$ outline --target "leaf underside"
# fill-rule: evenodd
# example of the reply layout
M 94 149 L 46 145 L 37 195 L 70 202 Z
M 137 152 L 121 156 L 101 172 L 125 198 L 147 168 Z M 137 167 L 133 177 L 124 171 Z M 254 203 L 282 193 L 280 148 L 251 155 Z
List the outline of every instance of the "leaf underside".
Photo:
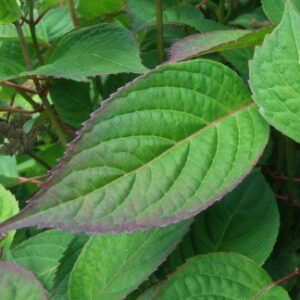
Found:
M 6 232 L 11 229 L 29 226 L 69 228 L 75 231 L 98 232 L 112 232 L 129 231 L 167 225 L 193 216 L 219 199 L 241 181 L 244 176 L 250 171 L 263 151 L 269 135 L 269 127 L 257 111 L 242 80 L 230 69 L 216 62 L 203 60 L 194 60 L 161 67 L 141 77 L 114 95 L 92 117 L 85 125 L 78 138 L 71 145 L 69 151 L 44 188 L 31 200 L 29 205 L 20 214 L 0 226 L 0 232 Z
M 253 47 L 262 42 L 266 34 L 272 31 L 272 27 L 267 27 L 256 31 L 242 30 L 222 30 L 211 32 L 199 34 L 195 34 L 184 38 L 173 44 L 170 50 L 170 61 L 177 61 L 184 60 L 215 52 L 219 52 L 227 50 L 237 49 L 244 48 Z

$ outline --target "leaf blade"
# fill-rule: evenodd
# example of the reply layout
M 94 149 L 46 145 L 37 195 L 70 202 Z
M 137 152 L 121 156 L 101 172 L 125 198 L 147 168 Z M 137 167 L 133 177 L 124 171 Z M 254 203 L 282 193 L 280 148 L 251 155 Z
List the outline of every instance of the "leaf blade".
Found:
M 234 187 L 251 169 L 262 152 L 268 139 L 269 127 L 259 115 L 241 79 L 231 70 L 218 63 L 204 60 L 196 60 L 162 67 L 141 77 L 112 97 L 93 117 L 86 125 L 80 137 L 63 163 L 63 167 L 58 169 L 48 184 L 19 216 L 2 225 L 1 232 L 13 227 L 36 225 L 48 227 L 55 226 L 72 229 L 76 231 L 101 232 L 129 231 L 167 225 L 192 216 L 206 208 Z M 40 197 L 44 201 L 36 201 Z M 152 126 L 145 126 L 148 122 Z
M 250 63 L 250 86 L 254 96 L 254 100 L 260 108 L 260 112 L 265 119 L 273 126 L 284 134 L 298 142 L 300 141 L 299 127 L 300 123 L 299 101 L 300 95 L 300 91 L 298 87 L 298 78 L 300 78 L 299 57 L 300 45 L 297 44 L 299 34 L 296 29 L 300 24 L 300 14 L 291 2 L 287 2 L 283 18 L 280 24 L 271 35 L 267 36 L 262 46 L 257 48 L 253 59 Z

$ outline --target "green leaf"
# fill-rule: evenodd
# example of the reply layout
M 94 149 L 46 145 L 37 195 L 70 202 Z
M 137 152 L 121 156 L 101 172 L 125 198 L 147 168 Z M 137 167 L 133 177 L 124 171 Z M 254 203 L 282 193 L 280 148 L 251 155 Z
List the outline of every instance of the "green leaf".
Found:
M 88 76 L 93 76 L 101 74 L 107 74 L 124 72 L 141 73 L 145 72 L 146 68 L 141 64 L 138 47 L 131 33 L 121 26 L 113 24 L 101 24 L 93 26 L 82 28 L 71 32 L 63 36 L 53 47 L 46 58 L 46 65 L 39 68 L 32 72 L 23 73 L 26 75 L 38 75 L 82 79 Z
M 213 253 L 201 256 L 197 256 L 189 260 L 162 285 L 155 297 L 151 298 L 159 300 L 180 299 L 210 299 L 259 300 L 286 300 L 290 299 L 287 292 L 281 287 L 273 285 L 272 281 L 268 274 L 253 261 L 239 254 L 227 253 Z
M 284 10 L 285 2 L 287 1 L 283 0 L 262 0 L 262 5 L 263 9 L 266 14 L 268 18 L 273 24 L 278 24 L 280 21 Z
M 10 187 L 14 185 L 18 182 L 18 172 L 16 158 L 17 157 L 13 156 L 0 155 L 0 185 L 2 185 L 5 187 Z
M 6 300 L 46 300 L 48 299 L 42 286 L 38 281 L 33 275 L 32 273 L 26 270 L 15 264 L 2 262 L 0 260 L 0 281 L 1 299 Z
M 97 0 L 93 0 L 87 1 L 81 0 L 77 9 L 80 14 L 85 17 L 92 18 L 98 17 L 104 14 L 110 14 L 121 9 L 124 5 L 126 1 L 127 0 L 103 0 L 101 1 Z
M 172 45 L 170 52 L 170 61 L 178 61 L 192 58 L 197 57 L 210 53 L 223 51 L 233 49 L 253 47 L 259 44 L 261 44 L 266 34 L 271 32 L 273 28 L 264 28 L 257 31 L 239 30 L 228 30 L 211 32 L 203 34 L 197 34 L 186 37 Z
M 206 253 L 219 251 L 240 253 L 254 260 L 259 264 L 263 264 L 265 260 L 269 257 L 277 238 L 279 227 L 279 215 L 276 200 L 271 189 L 268 184 L 260 173 L 256 171 L 234 190 L 224 198 L 221 202 L 217 203 L 199 216 L 193 226 L 193 242 L 199 253 Z
M 57 80 L 53 80 L 50 89 L 50 95 L 53 102 L 55 108 L 65 122 L 75 127 L 79 128 L 82 122 L 89 118 L 90 113 L 93 111 L 93 107 L 92 102 L 90 98 L 90 84 L 85 82 L 79 82 L 63 79 L 59 79 Z
M 32 271 L 41 281 L 47 290 L 50 290 L 53 284 L 55 275 L 59 262 L 72 239 L 73 235 L 69 232 L 66 231 L 50 230 L 41 233 L 31 238 L 26 240 L 20 244 L 11 251 L 11 257 L 12 261 Z
M 51 298 L 53 300 L 64 300 L 68 298 L 68 284 L 71 272 L 75 263 L 77 259 L 80 254 L 83 247 L 89 239 L 88 235 L 80 234 L 76 235 L 68 247 L 60 261 L 59 265 L 57 269 L 53 287 L 52 289 Z
M 6 24 L 14 22 L 18 20 L 21 16 L 21 11 L 16 1 L 17 0 L 0 0 L 0 24 Z
M 262 0 L 262 6 L 265 13 L 270 21 L 274 24 L 278 24 L 281 20 L 283 13 L 285 5 L 288 1 L 286 0 Z M 300 9 L 300 2 L 297 0 L 289 0 L 289 2 L 294 4 L 297 9 Z
M 299 83 L 300 77 L 300 67 L 299 62 L 300 54 L 300 34 L 298 29 L 300 28 L 300 15 L 291 3 L 287 3 L 282 21 L 271 35 L 267 36 L 262 46 L 256 49 L 253 61 L 250 62 L 250 83 L 255 101 L 259 107 L 262 115 L 269 123 L 284 134 L 300 143 L 300 87 Z
M 92 237 L 84 247 L 72 271 L 69 283 L 69 298 L 73 300 L 102 299 L 106 299 L 117 300 L 122 299 L 148 277 L 173 249 L 189 228 L 190 222 L 185 222 L 163 228 L 159 228 L 144 232 L 135 232 L 131 234 L 126 233 Z
M 103 104 L 102 108 L 94 114 L 69 150 L 69 155 L 63 159 L 61 167 L 56 170 L 49 183 L 18 216 L 0 227 L 0 233 L 12 229 L 34 225 L 42 227 L 56 227 L 70 228 L 75 231 L 102 232 L 129 231 L 167 225 L 190 217 L 205 209 L 235 187 L 252 168 L 260 156 L 268 140 L 269 134 L 269 127 L 259 114 L 242 80 L 229 68 L 221 64 L 207 60 L 195 60 L 163 66 L 138 78 Z
M 191 4 L 173 5 L 169 3 L 173 1 L 164 1 L 163 16 L 164 24 L 187 25 L 201 32 L 224 29 L 226 26 L 205 18 L 203 14 Z M 142 0 L 128 0 L 127 5 L 127 10 L 129 15 L 132 20 L 132 26 L 134 31 L 138 32 L 149 27 L 155 26 L 156 22 L 156 6 L 155 1 Z
M 1 64 L 0 73 L 0 81 L 5 80 L 12 79 L 18 77 L 19 77 L 22 72 L 26 71 L 26 67 L 23 58 L 22 50 L 21 49 L 19 43 L 7 41 L 2 41 L 4 42 L 0 42 L 0 66 Z
M 19 210 L 18 203 L 13 195 L 0 184 L 0 222 L 2 222 L 6 220 L 19 212 Z M 3 239 L 1 239 L 0 243 L 0 247 L 5 252 L 9 249 L 13 239 L 15 232 L 16 231 L 12 231 Z

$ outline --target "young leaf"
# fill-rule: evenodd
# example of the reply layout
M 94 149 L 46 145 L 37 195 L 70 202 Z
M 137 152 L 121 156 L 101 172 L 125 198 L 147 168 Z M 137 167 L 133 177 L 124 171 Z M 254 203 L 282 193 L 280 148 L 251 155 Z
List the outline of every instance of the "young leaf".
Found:
M 14 22 L 18 20 L 21 16 L 21 11 L 18 4 L 17 4 L 16 0 L 0 0 L 0 24 L 6 24 Z
M 197 57 L 210 53 L 217 52 L 234 49 L 253 47 L 261 43 L 263 40 L 266 34 L 271 32 L 273 28 L 264 28 L 257 31 L 239 30 L 232 30 L 216 31 L 203 34 L 197 34 L 189 36 L 173 44 L 170 50 L 170 61 L 178 61 L 192 58 Z
M 271 189 L 260 172 L 256 171 L 234 190 L 224 198 L 221 202 L 217 203 L 199 216 L 193 226 L 193 244 L 197 249 L 199 253 L 204 253 L 220 251 L 240 253 L 248 257 L 261 264 L 267 259 L 272 250 L 277 238 L 279 227 L 279 215 L 276 200 Z
M 18 203 L 13 195 L 0 184 L 0 222 L 2 222 L 6 220 L 14 215 L 18 213 L 19 210 Z M 4 238 L 0 240 L 0 248 L 3 248 L 5 252 L 10 246 L 12 242 L 15 233 L 16 232 L 12 231 Z
M 253 61 L 250 64 L 250 81 L 251 89 L 254 95 L 254 100 L 260 108 L 260 112 L 267 121 L 277 129 L 294 140 L 300 143 L 300 87 L 299 83 L 300 77 L 300 67 L 299 62 L 300 54 L 300 34 L 298 29 L 300 28 L 300 14 L 291 2 L 287 2 L 284 14 L 282 21 L 272 34 L 267 36 L 262 46 L 256 49 Z
M 92 102 L 90 96 L 90 84 L 86 82 L 78 82 L 70 80 L 64 79 L 58 79 L 52 81 L 50 88 L 50 95 L 53 102 L 55 108 L 61 116 L 64 121 L 69 124 L 75 127 L 79 128 L 83 121 L 87 120 L 93 110 Z
M 131 33 L 125 28 L 115 24 L 99 24 L 92 26 L 79 29 L 71 32 L 65 35 L 53 46 L 46 59 L 46 65 L 40 67 L 34 71 L 25 73 L 22 75 L 36 75 L 83 79 L 88 76 L 93 76 L 101 74 L 107 74 L 124 72 L 143 73 L 147 70 L 141 63 L 139 55 L 139 49 Z
M 207 60 L 195 60 L 163 66 L 139 78 L 122 90 L 112 96 L 86 125 L 80 136 L 72 145 L 60 168 L 54 172 L 51 180 L 19 215 L 0 226 L 0 232 L 27 226 L 70 228 L 75 231 L 100 232 L 112 232 L 129 231 L 167 225 L 191 217 L 212 204 L 237 185 L 252 168 L 263 151 L 269 136 L 269 127 L 259 114 L 243 82 L 233 71 L 221 64 Z
M 286 300 L 290 299 L 287 292 L 282 287 L 276 286 L 272 286 L 272 281 L 268 274 L 255 263 L 251 260 L 239 254 L 227 253 L 213 253 L 201 256 L 197 256 L 189 260 L 162 285 L 155 297 L 151 298 L 159 300 L 180 299 L 211 299 L 262 300 Z
M 24 269 L 17 265 L 10 263 L 0 262 L 0 281 L 1 299 L 10 300 L 46 300 L 48 299 L 42 286 L 38 280 L 34 277 L 32 273 Z
M 48 230 L 50 231 L 43 232 L 31 238 L 26 240 L 20 244 L 11 251 L 11 257 L 12 261 L 32 271 L 41 281 L 47 290 L 51 289 L 59 262 L 64 252 L 71 241 L 73 236 L 70 232 L 54 230 Z
M 186 232 L 191 222 L 184 222 L 178 224 L 169 226 L 165 228 L 158 228 L 145 232 L 135 232 L 131 234 L 125 233 L 91 237 L 83 249 L 72 271 L 69 283 L 69 298 L 73 300 L 102 299 L 106 299 L 117 300 L 122 299 L 148 277 L 167 256 L 174 248 Z

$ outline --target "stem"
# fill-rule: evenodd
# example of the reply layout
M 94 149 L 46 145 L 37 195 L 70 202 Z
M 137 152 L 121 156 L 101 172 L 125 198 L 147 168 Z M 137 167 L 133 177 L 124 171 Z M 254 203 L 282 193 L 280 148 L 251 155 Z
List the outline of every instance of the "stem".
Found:
M 253 300 L 258 299 L 263 295 L 265 294 L 273 288 L 278 285 L 280 285 L 286 282 L 287 281 L 292 279 L 300 275 L 300 266 L 299 266 L 295 268 L 294 271 L 279 279 L 274 282 L 270 285 L 258 292 L 253 298 Z
M 74 26 L 77 27 L 79 26 L 79 21 L 76 14 L 74 0 L 68 0 L 68 2 L 71 18 Z
M 157 36 L 157 48 L 158 50 L 160 63 L 162 63 L 164 60 L 164 46 L 163 27 L 163 17 L 162 0 L 156 0 L 156 14 L 157 12 L 156 18 Z
M 34 90 L 33 90 L 17 84 L 13 82 L 7 81 L 2 81 L 0 84 L 0 85 L 13 88 L 18 91 L 21 91 L 29 93 L 35 94 L 38 92 Z
M 19 93 L 30 105 L 33 105 L 31 106 L 35 109 L 39 109 L 39 107 L 40 107 L 38 103 L 37 103 L 26 93 L 20 90 Z
M 41 99 L 44 106 L 46 112 L 52 124 L 52 125 L 56 132 L 61 142 L 66 149 L 67 143 L 67 139 L 66 141 L 65 135 L 63 129 L 56 116 L 48 100 L 46 95 L 41 95 Z
M 23 54 L 25 62 L 27 67 L 29 71 L 33 70 L 33 66 L 29 52 L 29 51 L 25 38 L 22 28 L 19 22 L 17 20 L 14 24 L 16 28 L 18 35 L 19 39 Z
M 52 167 L 46 162 L 41 158 L 31 151 L 28 151 L 27 154 L 31 157 L 37 162 L 48 170 L 52 169 Z
M 41 91 L 40 83 L 39 82 L 37 78 L 33 76 L 32 78 L 36 87 L 37 90 L 40 91 L 39 94 L 40 97 L 44 106 L 46 112 L 52 124 L 52 125 L 56 132 L 58 137 L 60 140 L 63 146 L 66 147 L 67 143 L 63 130 L 53 111 L 51 106 L 49 102 L 48 101 L 45 91 Z M 15 24 L 18 34 L 25 61 L 28 69 L 31 70 L 33 69 L 33 66 L 31 58 L 29 54 L 28 47 L 21 27 L 18 21 Z M 34 10 L 33 9 L 32 5 L 30 10 Z M 31 39 L 34 39 L 33 35 Z
M 20 177 L 19 176 L 18 181 L 20 184 L 27 183 L 31 183 L 39 185 L 42 185 L 43 183 L 44 182 L 38 179 L 41 178 L 46 177 L 44 176 L 39 176 L 37 177 L 30 178 Z
M 25 114 L 33 114 L 39 111 L 35 110 L 31 111 L 28 110 L 16 108 L 10 107 L 8 108 L 0 108 L 0 112 L 16 113 Z
M 43 65 L 44 65 L 44 61 L 39 45 L 36 34 L 36 30 L 35 28 L 36 26 L 34 18 L 34 5 L 32 1 L 33 0 L 29 0 L 28 2 L 29 6 L 29 18 L 30 18 L 29 22 L 29 26 L 31 34 L 33 46 L 34 47 L 40 64 Z

